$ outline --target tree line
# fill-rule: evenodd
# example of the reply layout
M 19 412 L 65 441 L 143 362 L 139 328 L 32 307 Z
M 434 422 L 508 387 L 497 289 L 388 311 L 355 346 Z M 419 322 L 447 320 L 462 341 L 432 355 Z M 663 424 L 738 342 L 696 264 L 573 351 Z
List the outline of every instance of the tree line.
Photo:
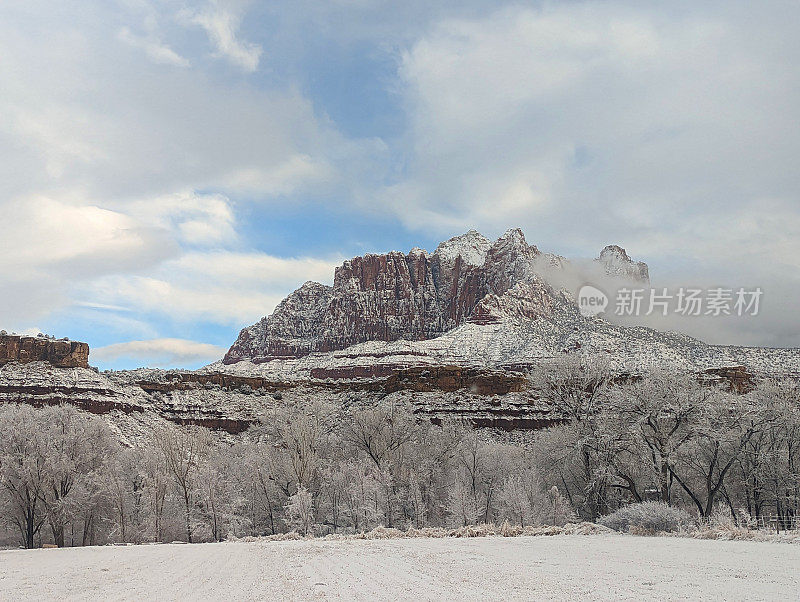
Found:
M 104 544 L 109 542 L 208 541 L 295 531 L 305 534 L 355 533 L 381 526 L 402 528 L 508 522 L 524 526 L 596 519 L 630 503 L 656 499 L 706 518 L 721 510 L 743 525 L 770 513 L 789 526 L 797 515 L 800 496 L 800 397 L 796 383 L 765 381 L 749 394 L 737 395 L 697 381 L 694 377 L 659 371 L 622 383 L 603 365 L 566 357 L 530 375 L 533 391 L 551 401 L 559 423 L 513 442 L 456 421 L 435 425 L 414 415 L 411 407 L 398 403 L 346 408 L 314 403 L 304 406 L 279 405 L 233 444 L 219 441 L 206 429 L 161 423 L 132 447 L 124 447 L 106 420 L 66 406 L 38 408 L 11 404 L 0 406 L 0 522 L 7 542 L 34 548 L 45 543 L 61 546 Z

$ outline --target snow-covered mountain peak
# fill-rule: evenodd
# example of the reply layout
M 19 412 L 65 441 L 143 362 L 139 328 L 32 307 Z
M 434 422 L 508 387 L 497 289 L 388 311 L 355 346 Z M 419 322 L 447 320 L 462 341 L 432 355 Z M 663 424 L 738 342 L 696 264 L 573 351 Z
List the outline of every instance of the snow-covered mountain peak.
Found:
M 612 258 L 617 259 L 628 262 L 632 261 L 625 249 L 617 245 L 608 245 L 600 252 L 599 259 L 608 259 Z
M 304 283 L 296 292 L 308 292 L 327 289 L 331 288 L 318 282 L 309 280 Z
M 493 244 L 480 233 L 473 229 L 464 234 L 449 239 L 441 243 L 437 248 L 434 255 L 439 257 L 439 259 L 447 263 L 453 263 L 457 257 L 461 257 L 463 262 L 469 265 L 478 266 L 483 265 L 488 251 Z
M 647 264 L 642 262 L 634 262 L 623 248 L 617 245 L 608 245 L 601 252 L 596 261 L 602 265 L 604 270 L 607 275 L 629 279 L 645 283 L 649 283 L 649 272 Z
M 495 241 L 491 246 L 490 253 L 494 255 L 509 254 L 507 253 L 538 255 L 539 252 L 535 245 L 528 245 L 524 234 L 520 228 L 513 228 L 508 230 Z

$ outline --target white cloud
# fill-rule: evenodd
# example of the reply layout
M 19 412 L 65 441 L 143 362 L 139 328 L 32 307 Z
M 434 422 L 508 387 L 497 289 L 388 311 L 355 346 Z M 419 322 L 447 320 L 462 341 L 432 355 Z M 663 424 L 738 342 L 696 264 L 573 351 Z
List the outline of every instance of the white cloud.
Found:
M 248 72 L 256 71 L 263 50 L 260 45 L 238 39 L 238 31 L 241 21 L 241 15 L 231 7 L 225 6 L 218 0 L 212 0 L 202 9 L 190 17 L 190 21 L 204 29 L 209 39 L 214 46 L 218 55 L 224 57 L 235 65 Z
M 800 182 L 792 164 L 800 149 L 800 138 L 786 123 L 800 123 L 800 78 L 793 66 L 799 44 L 790 30 L 778 26 L 776 12 L 759 8 L 704 12 L 700 7 L 679 4 L 673 11 L 621 2 L 547 4 L 542 8 L 506 7 L 485 18 L 444 20 L 412 44 L 402 57 L 400 70 L 406 103 L 412 123 L 406 185 L 412 192 L 411 204 L 398 200 L 391 204 L 408 225 L 435 228 L 426 210 L 439 215 L 439 224 L 448 229 L 455 213 L 465 227 L 478 223 L 488 231 L 514 224 L 549 233 L 549 240 L 575 244 L 628 233 L 641 226 L 668 233 L 699 214 L 712 215 L 763 197 L 795 197 Z M 527 187 L 531 194 L 512 194 L 516 201 L 487 212 L 485 206 Z
M 163 232 L 122 213 L 89 205 L 75 205 L 42 196 L 15 200 L 4 205 L 4 219 L 15 226 L 5 230 L 0 240 L 0 254 L 4 258 L 0 265 L 0 274 L 7 277 L 24 273 L 45 277 L 57 271 L 65 272 L 67 277 L 87 272 L 120 271 L 157 262 L 171 255 L 175 249 Z
M 475 226 L 491 236 L 511 226 L 521 226 L 539 247 L 570 255 L 590 255 L 610 242 L 623 245 L 634 255 L 649 262 L 654 279 L 677 285 L 762 285 L 769 289 L 760 334 L 750 325 L 697 325 L 698 333 L 719 342 L 800 344 L 800 321 L 786 310 L 784 299 L 800 298 L 799 243 L 796 233 L 800 223 L 800 174 L 794 165 L 800 153 L 800 74 L 794 66 L 800 53 L 800 40 L 786 24 L 800 17 L 797 5 L 675 3 L 669 7 L 615 1 L 546 3 L 539 8 L 518 5 L 501 8 L 488 15 L 441 19 L 407 46 L 400 63 L 401 90 L 411 126 L 406 138 L 405 178 L 385 192 L 384 201 L 407 226 L 446 235 Z
M 192 245 L 216 245 L 235 242 L 238 237 L 236 230 L 236 220 L 233 205 L 229 198 L 220 194 L 199 194 L 192 191 L 186 191 L 128 203 L 128 211 L 143 221 L 151 222 L 159 227 L 171 230 L 181 242 Z
M 85 292 L 85 302 L 126 307 L 137 311 L 166 316 L 175 321 L 207 320 L 214 323 L 236 325 L 249 324 L 268 314 L 290 292 L 309 279 L 331 283 L 335 266 L 341 263 L 341 258 L 322 259 L 314 258 L 279 258 L 260 253 L 240 253 L 228 251 L 191 252 L 165 263 L 147 275 L 114 275 L 99 279 Z
M 123 27 L 118 34 L 119 39 L 132 46 L 143 50 L 150 59 L 157 63 L 171 65 L 179 67 L 190 67 L 190 62 L 167 45 L 156 39 L 149 37 L 138 36 L 132 33 L 127 27 Z
M 313 103 L 290 84 L 260 87 L 244 79 L 230 79 L 206 63 L 196 64 L 196 54 L 181 54 L 195 66 L 188 69 L 166 69 L 139 52 L 132 52 L 129 42 L 179 37 L 182 29 L 162 14 L 162 31 L 153 25 L 140 34 L 107 29 L 126 15 L 109 4 L 85 5 L 67 12 L 59 2 L 44 3 L 53 10 L 23 6 L 0 23 L 0 81 L 4 82 L 0 102 L 0 151 L 10 159 L 0 164 L 0 199 L 35 193 L 68 191 L 92 199 L 103 199 L 103 205 L 190 190 L 217 191 L 244 188 L 254 199 L 267 200 L 277 194 L 293 194 L 308 190 L 308 186 L 332 188 L 351 169 L 351 159 L 366 158 L 372 153 L 374 144 L 349 141 L 339 133 L 328 119 L 318 119 Z M 219 6 L 214 10 L 235 11 Z
M 189 340 L 170 338 L 140 340 L 114 344 L 94 349 L 90 353 L 92 362 L 113 363 L 121 359 L 132 360 L 143 366 L 152 367 L 188 367 L 200 364 L 210 363 L 219 359 L 224 355 L 227 349 L 213 345 Z
M 0 322 L 6 326 L 19 325 L 39 319 L 68 302 L 70 289 L 86 280 L 113 273 L 122 274 L 152 267 L 178 254 L 178 247 L 166 231 L 135 219 L 125 214 L 91 205 L 75 204 L 42 196 L 34 196 L 0 203 L 6 225 L 0 238 L 0 273 L 4 289 L 13 293 L 5 296 L 0 308 Z
M 283 195 L 290 194 L 296 190 L 314 185 L 324 185 L 335 180 L 335 174 L 331 165 L 314 159 L 306 155 L 296 154 L 270 169 L 255 169 L 251 167 L 244 167 L 233 172 L 226 180 L 225 184 L 228 189 L 243 193 L 254 193 L 262 195 Z
M 232 290 L 216 284 L 204 288 L 201 282 L 172 282 L 153 277 L 120 275 L 101 279 L 94 283 L 89 293 L 95 298 L 108 299 L 138 312 L 165 316 L 175 321 L 203 320 L 209 322 L 228 325 L 241 325 L 258 320 L 262 316 L 270 312 L 282 298 L 282 293 L 270 294 L 249 287 Z
M 206 53 L 187 42 L 185 28 L 175 20 L 176 4 L 130 3 L 86 3 L 78 7 L 47 0 L 20 4 L 0 22 L 0 113 L 0 155 L 0 207 L 7 225 L 0 239 L 0 275 L 15 294 L 0 306 L 0 325 L 21 327 L 42 322 L 56 310 L 80 304 L 104 303 L 91 295 L 117 277 L 121 283 L 141 282 L 151 289 L 164 290 L 163 281 L 180 295 L 199 299 L 174 302 L 176 307 L 187 307 L 190 315 L 257 315 L 256 303 L 273 304 L 278 288 L 260 292 L 247 288 L 241 310 L 225 310 L 222 300 L 213 300 L 214 282 L 193 286 L 187 278 L 177 280 L 163 263 L 198 249 L 240 249 L 247 244 L 241 240 L 233 194 L 249 203 L 286 202 L 284 197 L 341 186 L 352 157 L 364 157 L 373 147 L 345 139 L 327 119 L 318 120 L 312 103 L 289 84 L 263 89 L 245 80 L 229 80 L 191 51 Z M 243 11 L 222 4 L 208 6 L 235 16 L 222 19 L 235 32 Z M 105 296 L 122 299 L 129 310 L 138 309 L 128 302 L 138 296 Z M 164 296 L 143 306 L 170 305 Z M 234 304 L 238 293 L 227 291 Z

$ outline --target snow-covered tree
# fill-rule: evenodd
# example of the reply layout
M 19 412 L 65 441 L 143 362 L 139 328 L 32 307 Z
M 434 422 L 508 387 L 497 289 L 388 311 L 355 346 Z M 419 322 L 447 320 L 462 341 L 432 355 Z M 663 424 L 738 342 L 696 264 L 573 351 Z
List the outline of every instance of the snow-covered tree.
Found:
M 192 542 L 193 525 L 194 519 L 193 514 L 196 488 L 200 465 L 205 459 L 210 450 L 211 440 L 208 430 L 200 427 L 186 427 L 162 426 L 154 432 L 154 441 L 157 447 L 167 472 L 171 477 L 183 504 L 187 542 Z
M 297 530 L 304 535 L 312 532 L 314 521 L 314 512 L 313 495 L 307 490 L 301 486 L 296 493 L 289 497 L 285 507 L 287 523 L 290 527 Z

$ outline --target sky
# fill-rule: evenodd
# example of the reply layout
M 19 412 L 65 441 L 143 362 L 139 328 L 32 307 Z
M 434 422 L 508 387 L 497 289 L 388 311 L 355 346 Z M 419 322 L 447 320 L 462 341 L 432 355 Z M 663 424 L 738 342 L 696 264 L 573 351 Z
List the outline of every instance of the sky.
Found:
M 0 7 L 0 251 L 0 328 L 21 333 L 43 332 L 89 342 L 92 363 L 106 369 L 148 366 L 198 367 L 221 357 L 240 329 L 267 315 L 284 296 L 309 279 L 330 284 L 336 264 L 358 254 L 422 247 L 432 251 L 440 241 L 474 228 L 492 238 L 516 226 L 540 249 L 571 257 L 594 257 L 608 243 L 620 244 L 636 259 L 648 262 L 653 284 L 759 286 L 764 290 L 759 318 L 725 325 L 698 321 L 689 332 L 713 343 L 800 347 L 800 69 L 800 2 L 681 2 L 599 1 L 527 2 L 334 0 L 252 1 L 109 0 L 68 3 L 52 0 L 5 0 Z

